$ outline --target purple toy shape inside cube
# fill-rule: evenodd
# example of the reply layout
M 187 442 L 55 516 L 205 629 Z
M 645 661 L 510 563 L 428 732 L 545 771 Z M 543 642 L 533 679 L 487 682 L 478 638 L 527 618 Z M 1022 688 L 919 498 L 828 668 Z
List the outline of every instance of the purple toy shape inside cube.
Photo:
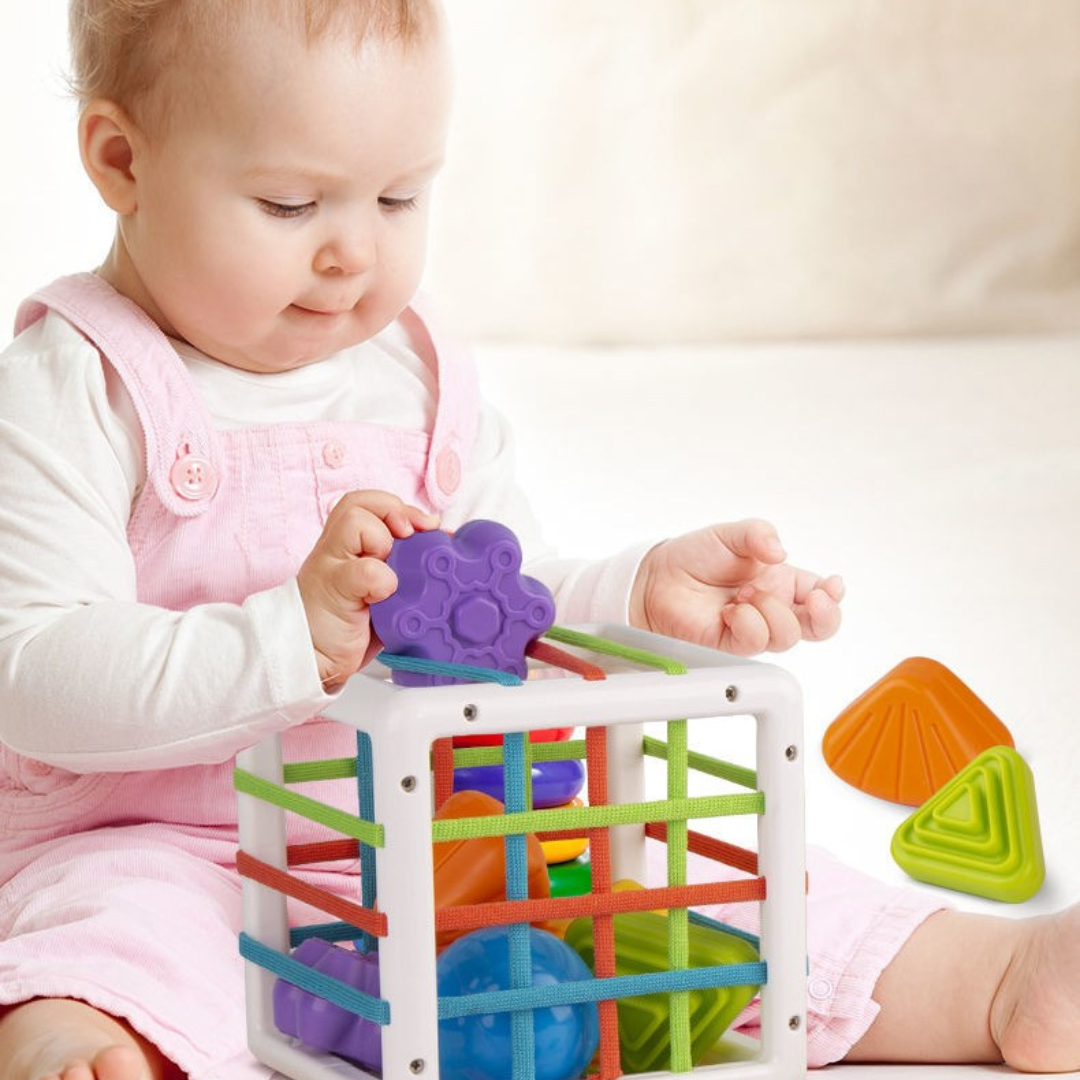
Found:
M 489 520 L 473 520 L 451 535 L 442 531 L 417 532 L 407 538 L 395 540 L 388 562 L 400 580 L 395 594 L 371 606 L 372 625 L 387 652 L 430 660 L 497 669 L 526 677 L 525 651 L 529 644 L 552 626 L 556 608 L 550 592 L 541 582 L 520 572 L 522 557 L 519 542 L 509 528 Z M 394 670 L 393 681 L 406 686 L 444 685 L 466 681 L 455 677 Z
M 335 1054 L 370 1072 L 381 1070 L 381 1030 L 379 1025 L 300 987 L 279 979 L 273 989 L 274 1022 L 280 1031 L 313 1049 Z M 335 978 L 353 988 L 375 997 L 379 996 L 379 975 L 377 954 L 359 953 L 318 938 L 308 938 L 293 951 L 292 958 L 315 970 Z
M 581 791 L 585 784 L 586 772 L 584 764 L 578 759 L 532 762 L 531 767 L 532 804 L 535 809 L 560 807 L 570 803 Z M 453 788 L 455 792 L 467 790 L 479 791 L 505 803 L 504 767 L 500 765 L 480 765 L 476 766 L 460 766 L 453 771 Z

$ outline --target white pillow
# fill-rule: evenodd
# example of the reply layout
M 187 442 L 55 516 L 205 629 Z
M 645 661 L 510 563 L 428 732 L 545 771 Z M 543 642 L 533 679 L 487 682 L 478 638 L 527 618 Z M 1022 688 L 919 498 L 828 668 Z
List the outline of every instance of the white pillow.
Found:
M 458 63 L 458 97 L 450 160 L 440 184 L 427 286 L 441 294 L 463 330 L 475 336 L 565 341 L 682 341 L 740 338 L 1044 331 L 1080 329 L 1080 5 L 1073 0 L 811 0 L 449 0 Z

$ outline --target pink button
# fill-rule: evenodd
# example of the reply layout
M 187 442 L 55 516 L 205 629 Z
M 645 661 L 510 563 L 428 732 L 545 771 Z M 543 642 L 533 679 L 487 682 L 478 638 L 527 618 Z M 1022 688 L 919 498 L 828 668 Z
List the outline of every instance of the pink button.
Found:
M 337 468 L 341 466 L 345 460 L 347 455 L 347 449 L 344 443 L 339 440 L 336 439 L 326 442 L 323 448 L 323 459 L 326 465 L 332 468 Z
M 441 451 L 436 460 L 436 478 L 439 488 L 446 494 L 451 494 L 455 492 L 461 483 L 461 461 L 459 455 L 453 450 L 448 448 Z
M 216 471 L 206 458 L 182 451 L 170 470 L 170 483 L 176 493 L 182 498 L 189 501 L 199 501 L 211 498 L 217 489 L 217 476 Z

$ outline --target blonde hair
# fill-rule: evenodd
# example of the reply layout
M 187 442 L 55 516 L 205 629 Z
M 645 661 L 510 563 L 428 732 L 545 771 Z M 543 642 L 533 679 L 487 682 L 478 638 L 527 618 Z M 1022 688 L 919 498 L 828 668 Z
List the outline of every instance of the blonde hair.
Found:
M 358 45 L 369 36 L 399 41 L 407 48 L 438 24 L 438 0 L 69 0 L 69 32 L 72 68 L 69 82 L 81 105 L 97 97 L 112 100 L 130 112 L 137 113 L 174 57 L 194 58 L 228 34 L 260 25 L 258 20 L 279 25 L 293 23 L 309 44 L 335 32 L 351 35 Z

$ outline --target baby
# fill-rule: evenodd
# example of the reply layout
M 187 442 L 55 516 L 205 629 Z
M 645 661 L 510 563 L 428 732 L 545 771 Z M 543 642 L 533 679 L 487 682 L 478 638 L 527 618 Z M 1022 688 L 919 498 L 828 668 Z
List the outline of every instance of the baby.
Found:
M 0 1080 L 256 1080 L 270 1074 L 245 1049 L 232 755 L 269 733 L 282 732 L 289 758 L 348 754 L 341 731 L 316 718 L 338 688 L 376 653 L 367 608 L 397 585 L 384 560 L 396 538 L 481 516 L 504 521 L 521 538 L 531 572 L 552 588 L 562 621 L 620 621 L 746 656 L 836 632 L 843 583 L 790 566 L 774 529 L 762 520 L 719 525 L 591 563 L 558 559 L 546 546 L 512 475 L 510 432 L 479 395 L 469 357 L 443 336 L 418 297 L 432 185 L 444 154 L 451 83 L 444 17 L 435 0 L 72 0 L 71 22 L 82 163 L 116 220 L 115 243 L 96 273 L 61 279 L 22 306 L 17 335 L 0 364 Z M 935 897 L 876 884 L 820 855 L 811 866 L 810 975 L 830 992 L 812 1003 L 807 1040 L 812 1064 L 841 1060 L 1001 1061 L 1035 1071 L 1080 1068 L 1080 908 L 1039 920 L 992 919 L 943 910 Z M 311 881 L 347 894 L 352 875 L 312 867 Z

